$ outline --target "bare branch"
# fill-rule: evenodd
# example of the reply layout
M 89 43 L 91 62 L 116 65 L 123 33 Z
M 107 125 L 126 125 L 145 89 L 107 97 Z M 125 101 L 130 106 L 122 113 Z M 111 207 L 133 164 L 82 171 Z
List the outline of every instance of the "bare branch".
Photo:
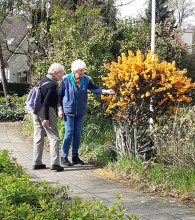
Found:
M 114 6 L 114 7 L 118 8 L 116 7 L 120 7 L 124 6 L 129 5 L 136 0 L 129 0 L 128 2 L 124 3 L 122 3 L 122 0 L 120 0 L 120 3 L 119 4 Z
M 28 54 L 24 49 L 20 48 L 21 52 L 17 52 L 18 48 L 15 49 L 17 50 L 12 50 L 7 43 L 8 42 L 4 42 L 6 47 L 6 50 L 12 53 L 12 54 L 19 55 L 26 55 L 27 57 Z
M 172 8 L 174 9 L 176 18 L 177 18 L 177 26 L 180 27 L 181 27 L 183 23 L 184 23 L 186 19 L 195 15 L 195 5 L 192 1 L 186 0 L 171 0 L 169 3 Z

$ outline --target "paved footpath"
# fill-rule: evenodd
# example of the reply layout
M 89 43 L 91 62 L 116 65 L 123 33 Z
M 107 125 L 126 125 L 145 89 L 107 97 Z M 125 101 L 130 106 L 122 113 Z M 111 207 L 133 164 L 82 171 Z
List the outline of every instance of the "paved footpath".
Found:
M 116 201 L 120 194 L 123 198 L 122 203 L 128 213 L 134 213 L 138 216 L 140 220 L 195 220 L 195 207 L 190 207 L 179 204 L 173 199 L 164 199 L 142 193 L 126 187 L 121 184 L 104 178 L 96 173 L 94 167 L 87 165 L 83 167 L 76 167 L 65 168 L 64 172 L 54 172 L 49 169 L 41 170 L 32 170 L 32 143 L 26 142 L 21 138 L 21 127 L 20 123 L 13 123 L 0 123 L 0 149 L 7 149 L 12 151 L 12 156 L 17 158 L 18 163 L 22 165 L 26 172 L 28 172 L 33 180 L 38 181 L 42 181 L 46 180 L 47 182 L 55 185 L 57 183 L 63 185 L 69 185 L 72 195 L 76 195 L 86 199 L 91 199 L 95 198 L 104 202 L 109 205 Z M 49 168 L 49 152 L 44 151 L 43 161 Z

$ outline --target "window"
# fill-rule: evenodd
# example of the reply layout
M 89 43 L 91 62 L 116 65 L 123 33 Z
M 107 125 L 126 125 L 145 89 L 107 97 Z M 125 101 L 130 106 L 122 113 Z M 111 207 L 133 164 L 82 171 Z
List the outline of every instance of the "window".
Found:
M 27 83 L 27 71 L 23 71 L 25 72 L 18 72 L 17 75 L 17 82 L 20 83 Z

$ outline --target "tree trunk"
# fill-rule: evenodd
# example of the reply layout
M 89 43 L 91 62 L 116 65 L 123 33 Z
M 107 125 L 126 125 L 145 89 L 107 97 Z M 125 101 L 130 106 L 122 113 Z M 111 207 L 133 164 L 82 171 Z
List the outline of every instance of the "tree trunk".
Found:
M 133 131 L 131 126 L 124 122 L 118 121 L 114 125 L 114 129 L 116 136 L 116 146 L 117 154 L 126 156 L 130 159 L 133 159 L 135 155 L 135 149 L 133 145 L 135 144 Z
M 5 74 L 5 67 L 3 57 L 2 48 L 0 43 L 0 70 L 2 83 L 4 95 L 5 97 L 6 105 L 10 104 L 9 103 L 7 95 L 8 97 L 8 91 L 7 80 Z

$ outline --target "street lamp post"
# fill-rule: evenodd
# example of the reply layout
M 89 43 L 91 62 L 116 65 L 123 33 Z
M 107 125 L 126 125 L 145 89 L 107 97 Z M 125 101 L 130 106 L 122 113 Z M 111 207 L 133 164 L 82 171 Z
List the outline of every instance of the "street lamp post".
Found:
M 156 0 L 152 0 L 152 11 L 151 26 L 151 52 L 155 53 L 154 52 L 155 48 L 155 20 L 156 6 Z
M 155 43 L 155 22 L 156 6 L 156 0 L 152 0 L 152 11 L 151 26 L 151 52 L 153 53 L 152 57 L 152 61 L 154 59 Z M 153 100 L 151 96 L 150 101 L 150 113 L 152 116 L 153 112 Z M 153 131 L 153 118 L 151 115 L 149 121 L 150 130 Z
M 49 13 L 51 5 L 50 4 L 50 0 L 46 0 L 45 6 L 46 10 L 46 46 L 48 46 L 49 38 L 48 40 L 49 36 Z
M 47 0 L 45 5 L 46 9 L 47 16 L 46 14 L 48 20 L 49 15 L 49 11 L 51 6 L 49 0 Z

